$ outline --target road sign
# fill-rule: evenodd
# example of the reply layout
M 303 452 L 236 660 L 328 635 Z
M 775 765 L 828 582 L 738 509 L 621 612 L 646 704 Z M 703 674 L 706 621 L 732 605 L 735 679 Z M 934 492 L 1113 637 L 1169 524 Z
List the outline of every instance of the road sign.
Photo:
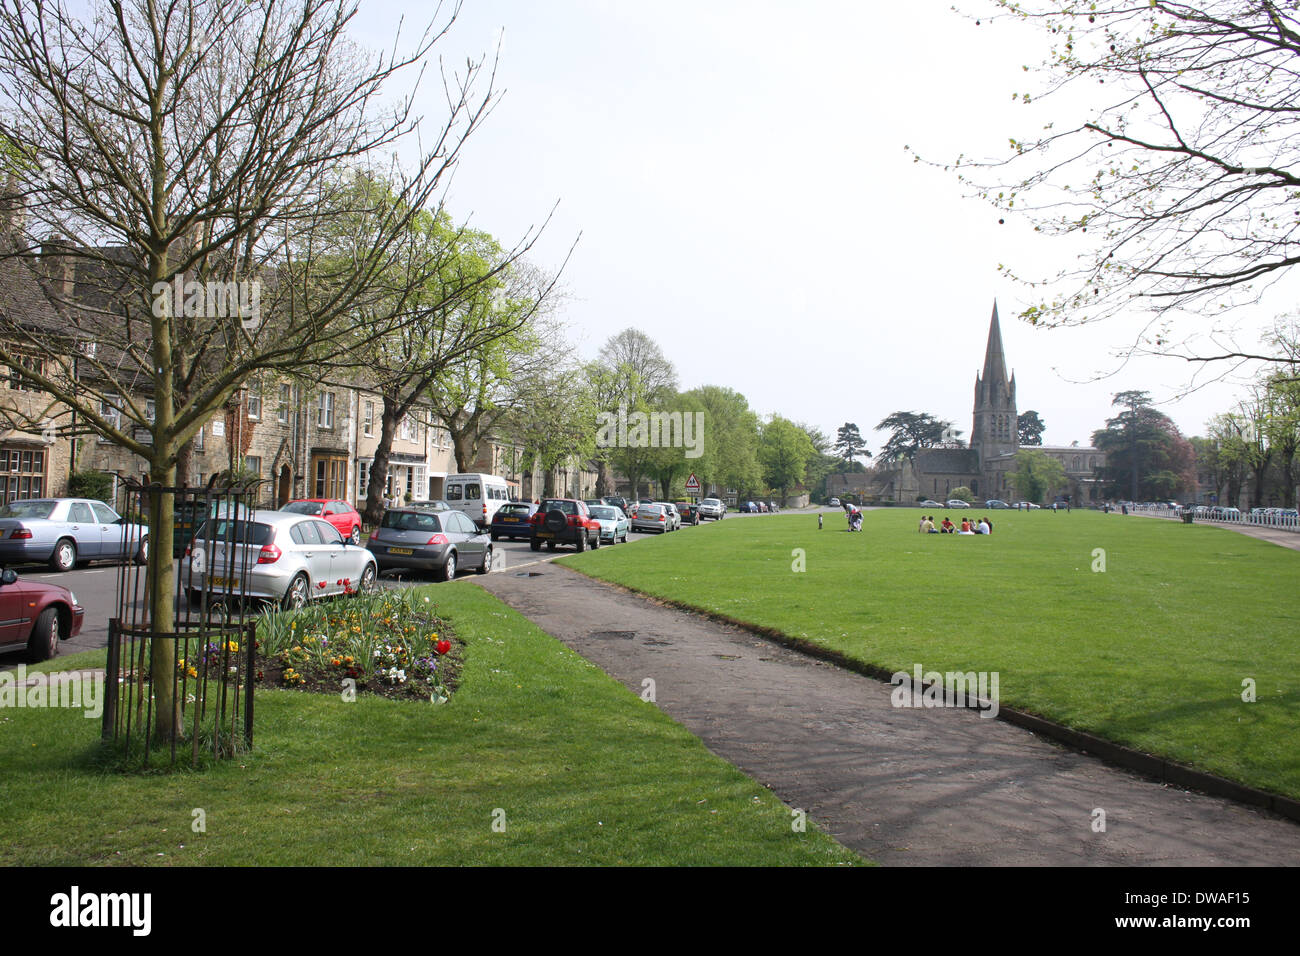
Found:
M 685 486 L 685 490 L 688 495 L 698 495 L 700 491 L 700 484 L 698 479 L 695 474 L 692 473 L 686 482 Z

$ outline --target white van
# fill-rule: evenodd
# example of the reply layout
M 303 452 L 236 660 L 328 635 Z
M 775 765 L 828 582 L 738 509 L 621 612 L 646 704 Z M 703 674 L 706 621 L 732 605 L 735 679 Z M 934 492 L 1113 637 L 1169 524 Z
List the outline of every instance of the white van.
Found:
M 507 482 L 503 478 L 486 474 L 457 474 L 448 476 L 444 481 L 443 499 L 454 509 L 460 511 L 472 520 L 481 528 L 487 527 L 500 506 L 510 500 Z

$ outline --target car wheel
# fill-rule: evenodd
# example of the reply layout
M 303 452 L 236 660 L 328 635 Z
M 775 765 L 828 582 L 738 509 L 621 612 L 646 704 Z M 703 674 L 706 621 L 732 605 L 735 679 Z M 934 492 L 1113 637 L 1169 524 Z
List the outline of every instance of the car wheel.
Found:
M 299 573 L 291 582 L 282 603 L 283 610 L 297 610 L 306 606 L 310 599 L 310 584 L 306 573 Z
M 456 553 L 452 550 L 448 555 L 444 566 L 435 572 L 437 579 L 441 581 L 447 581 L 454 580 L 456 571 Z
M 594 537 L 591 545 L 593 549 L 598 549 L 601 545 L 601 538 L 600 533 L 598 530 Z
M 557 545 L 555 541 L 551 540 L 546 542 L 547 550 L 553 552 L 556 550 Z
M 492 549 L 490 545 L 484 549 L 482 562 L 478 572 L 481 574 L 486 574 L 490 572 L 492 559 Z
M 50 560 L 51 570 L 64 572 L 72 570 L 77 564 L 77 549 L 75 544 L 72 540 L 64 538 L 57 542 Z
M 134 558 L 136 564 L 141 565 L 147 564 L 148 554 L 148 537 L 146 536 L 141 539 L 140 546 Z
M 33 628 L 28 644 L 29 656 L 33 662 L 41 662 L 52 658 L 57 653 L 60 633 L 57 609 L 50 607 L 41 612 Z
M 494 543 L 499 540 L 499 534 L 495 531 L 491 531 L 491 539 Z
M 536 552 L 540 551 L 541 547 L 541 541 L 533 538 L 530 542 L 530 550 Z
M 375 564 L 369 564 L 364 570 L 360 581 L 358 585 L 358 593 L 364 594 L 373 592 L 376 588 L 377 580 L 377 570 Z
M 352 530 L 348 540 L 351 545 L 360 545 L 361 539 L 361 530 L 360 525 L 355 525 Z
M 579 528 L 579 534 L 575 545 L 577 552 L 582 552 L 586 550 L 587 544 L 587 534 L 585 529 Z

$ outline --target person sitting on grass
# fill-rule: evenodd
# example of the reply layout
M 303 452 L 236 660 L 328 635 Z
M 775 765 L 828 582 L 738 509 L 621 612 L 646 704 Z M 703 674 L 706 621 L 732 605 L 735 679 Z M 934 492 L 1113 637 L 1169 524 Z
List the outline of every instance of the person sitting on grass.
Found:
M 934 533 L 936 529 L 933 523 L 932 516 L 923 516 L 919 530 L 922 533 Z
M 960 528 L 960 533 L 966 534 L 973 533 L 970 526 L 970 522 L 968 518 L 963 517 L 963 519 Z
M 955 532 L 956 529 L 954 525 L 950 520 L 948 516 L 944 516 L 941 527 L 941 533 L 946 533 L 950 534 Z
M 976 530 L 978 534 L 991 534 L 991 528 L 988 522 L 987 518 L 981 518 Z

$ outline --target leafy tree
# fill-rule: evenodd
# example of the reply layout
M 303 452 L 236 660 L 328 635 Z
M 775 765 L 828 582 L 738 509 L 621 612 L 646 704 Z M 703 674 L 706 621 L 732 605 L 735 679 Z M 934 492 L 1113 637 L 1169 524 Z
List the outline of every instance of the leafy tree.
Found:
M 846 423 L 839 428 L 834 446 L 836 452 L 843 461 L 847 464 L 859 457 L 872 457 L 856 423 Z
M 1017 452 L 1015 460 L 1016 470 L 1008 474 L 1008 480 L 1016 490 L 1018 497 L 1022 500 L 1034 503 L 1042 503 L 1052 491 L 1065 487 L 1066 477 L 1064 467 L 1059 460 L 1041 451 L 1023 449 Z
M 719 386 L 703 386 L 682 394 L 685 399 L 704 411 L 703 454 L 689 465 L 706 490 L 712 486 L 735 489 L 742 493 L 755 489 L 762 480 L 757 454 L 760 420 L 743 395 L 731 389 Z
M 953 422 L 939 420 L 928 414 L 898 411 L 886 417 L 876 426 L 876 430 L 888 430 L 892 433 L 880 451 L 880 460 L 885 461 L 899 461 L 913 458 L 921 448 L 938 447 L 944 443 L 946 434 L 952 427 Z
M 1042 435 L 1046 427 L 1036 411 L 1030 410 L 1018 415 L 1017 422 L 1018 440 L 1020 445 L 1037 446 L 1042 446 Z
M 439 179 L 457 162 L 462 145 L 487 117 L 495 92 L 474 93 L 483 62 L 469 62 L 462 76 L 445 78 L 449 116 L 441 130 L 426 131 L 427 150 L 404 152 L 410 171 L 396 188 L 402 202 L 375 223 L 358 258 L 337 269 L 315 260 L 316 241 L 330 235 L 346 193 L 342 172 L 399 149 L 419 127 L 407 102 L 379 110 L 386 83 L 424 60 L 450 23 L 434 24 L 404 53 L 358 56 L 345 40 L 357 6 L 346 0 L 304 0 L 288 5 L 220 0 L 125 0 L 84 19 L 61 5 L 2 0 L 0 13 L 0 136 L 25 158 L 8 166 L 33 234 L 84 238 L 59 245 L 59 265 L 75 273 L 74 302 L 63 302 L 58 322 L 29 323 L 26 313 L 0 307 L 0 364 L 16 369 L 22 385 L 47 393 L 76 423 L 147 461 L 151 481 L 174 486 L 179 456 L 195 434 L 258 370 L 293 372 L 307 355 L 324 366 L 358 341 L 355 316 L 413 216 L 437 195 Z M 174 511 L 170 497 L 156 496 L 149 506 L 148 620 L 160 632 L 174 631 Z M 177 278 L 193 282 L 264 283 L 259 315 L 201 306 L 168 292 Z M 181 732 L 173 692 L 174 644 L 156 640 L 150 650 L 158 734 L 167 739 Z M 5 246 L 8 257 L 30 258 L 38 247 L 30 240 Z M 24 365 L 17 351 L 37 350 L 48 360 Z M 155 403 L 156 415 L 146 414 L 144 394 Z
M 677 379 L 675 370 L 657 343 L 645 333 L 631 327 L 613 336 L 602 346 L 595 361 L 586 367 L 596 411 L 618 416 L 622 410 L 650 412 L 651 407 L 676 391 Z M 598 470 L 597 493 L 602 496 L 614 493 L 613 469 L 618 462 L 637 471 L 637 477 L 633 482 L 633 496 L 647 460 L 641 450 L 597 448 L 595 454 Z M 625 477 L 633 478 L 625 469 Z
M 1025 216 L 1039 232 L 1072 238 L 1070 265 L 1056 277 L 1059 294 L 1030 306 L 1021 316 L 1038 325 L 1076 324 L 1143 307 L 1171 321 L 1151 323 L 1144 340 L 1157 348 L 1168 348 L 1176 313 L 1201 314 L 1257 300 L 1261 289 L 1295 264 L 1292 205 L 1300 179 L 1300 131 L 1292 121 L 1300 107 L 1300 23 L 1293 4 L 1239 0 L 1189 2 L 1110 0 L 994 0 L 1003 17 L 1038 24 L 1049 33 L 1053 48 L 1037 69 L 1045 78 L 1042 91 L 1018 94 L 1024 104 L 1061 101 L 1044 133 L 1011 139 L 1010 155 L 991 161 L 957 160 L 959 174 L 1006 217 Z M 1281 352 L 1263 351 L 1257 357 L 1275 361 Z
M 799 484 L 804 481 L 808 461 L 816 452 L 806 431 L 787 419 L 774 415 L 770 421 L 763 426 L 760 436 L 758 454 L 764 480 L 770 488 L 779 489 L 782 497 L 786 497 L 789 488 Z
M 1107 422 L 1106 428 L 1093 433 L 1093 445 L 1107 454 L 1107 465 L 1100 471 L 1109 495 L 1119 498 L 1126 496 L 1132 500 L 1159 500 L 1172 498 L 1195 486 L 1195 453 L 1190 443 L 1183 437 L 1170 419 L 1151 405 L 1148 393 L 1141 391 L 1127 391 L 1116 394 L 1112 403 L 1125 409 Z
M 530 370 L 521 386 L 531 398 L 512 412 L 503 426 L 503 432 L 524 448 L 525 461 L 531 463 L 534 481 L 533 494 L 537 498 L 537 470 L 543 477 L 541 496 L 555 495 L 554 470 L 565 464 L 581 464 L 594 451 L 596 412 L 584 368 L 572 362 L 545 369 Z

